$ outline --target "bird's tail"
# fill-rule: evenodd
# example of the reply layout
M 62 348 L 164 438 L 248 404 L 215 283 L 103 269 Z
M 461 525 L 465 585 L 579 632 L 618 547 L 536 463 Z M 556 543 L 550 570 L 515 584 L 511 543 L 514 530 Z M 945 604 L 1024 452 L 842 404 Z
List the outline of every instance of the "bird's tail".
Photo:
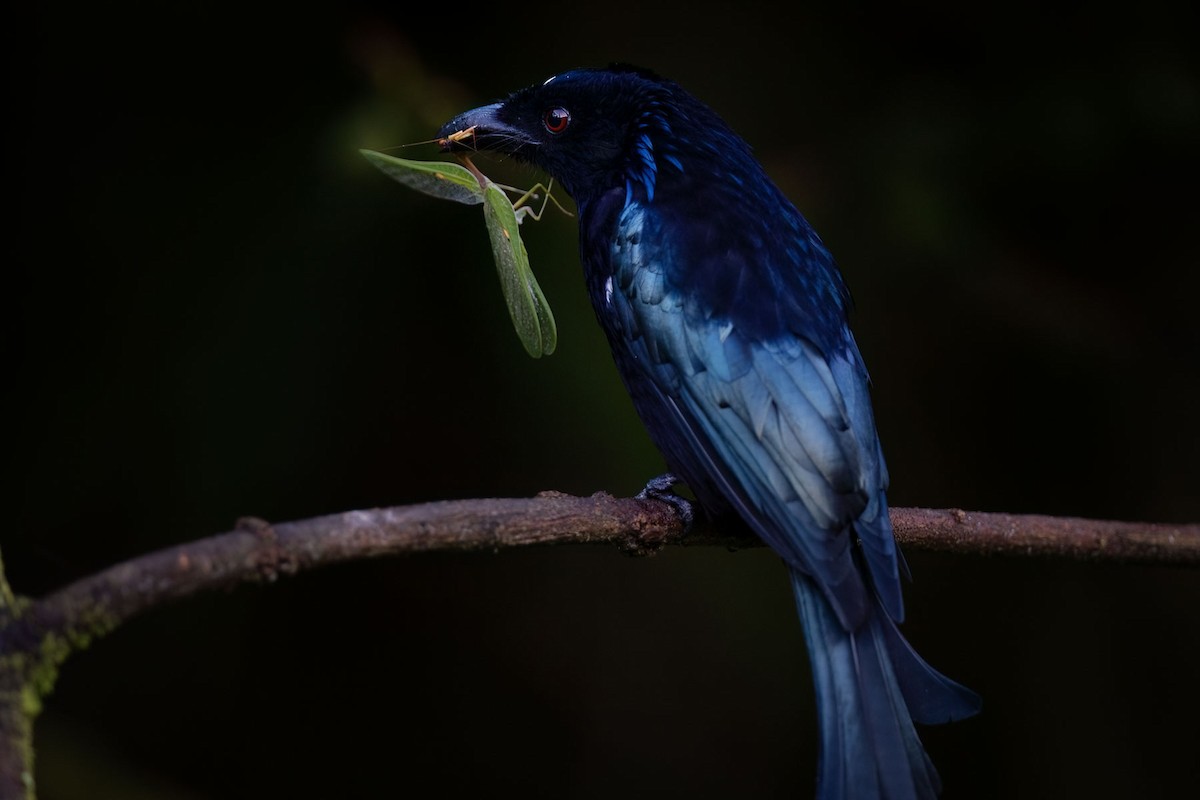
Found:
M 817 797 L 821 800 L 902 800 L 935 798 L 941 790 L 940 780 L 917 735 L 913 723 L 938 724 L 969 717 L 981 708 L 979 695 L 939 674 L 917 655 L 879 604 L 875 602 L 867 620 L 854 633 L 845 630 L 815 583 L 793 569 L 792 580 L 814 675 L 821 736 Z

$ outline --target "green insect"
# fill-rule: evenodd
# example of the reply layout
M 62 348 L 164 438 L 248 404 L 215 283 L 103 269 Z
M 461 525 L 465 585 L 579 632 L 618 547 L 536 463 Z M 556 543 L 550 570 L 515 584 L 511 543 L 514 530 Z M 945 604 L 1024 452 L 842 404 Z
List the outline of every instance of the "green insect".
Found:
M 521 190 L 495 183 L 482 174 L 467 157 L 459 157 L 463 163 L 416 161 L 398 158 L 370 150 L 361 150 L 362 154 L 379 169 L 397 181 L 426 194 L 470 205 L 481 204 L 503 293 L 517 334 L 528 353 L 535 358 L 553 353 L 557 340 L 556 325 L 550 308 L 531 270 L 527 252 L 519 233 L 519 225 L 527 218 L 540 219 L 549 200 L 568 214 L 552 195 L 550 186 L 537 185 L 511 201 L 505 191 L 517 192 Z M 544 193 L 541 206 L 536 212 L 529 203 L 539 197 Z M 472 135 L 469 129 L 453 135 L 459 139 Z

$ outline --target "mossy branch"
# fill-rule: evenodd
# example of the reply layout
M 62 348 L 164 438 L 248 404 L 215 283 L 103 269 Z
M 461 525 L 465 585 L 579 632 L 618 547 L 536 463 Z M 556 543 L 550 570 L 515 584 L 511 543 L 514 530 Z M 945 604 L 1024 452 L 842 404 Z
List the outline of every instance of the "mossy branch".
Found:
M 249 582 L 272 582 L 281 576 L 340 562 L 427 551 L 489 551 L 540 544 L 611 544 L 635 554 L 647 554 L 667 545 L 714 545 L 736 548 L 760 545 L 753 536 L 722 534 L 701 525 L 688 532 L 672 507 L 660 501 L 613 497 L 602 493 L 584 498 L 548 492 L 534 498 L 465 500 L 353 512 L 278 524 L 252 519 L 241 520 L 233 531 L 151 553 L 119 564 L 37 600 L 19 597 L 9 589 L 0 560 L 0 797 L 33 799 L 32 732 L 42 699 L 52 690 L 59 667 L 68 656 L 143 611 L 198 593 Z M 1092 561 L 1200 565 L 1200 525 L 1164 525 L 944 510 L 892 509 L 891 516 L 898 539 L 905 549 L 976 555 L 1042 556 Z

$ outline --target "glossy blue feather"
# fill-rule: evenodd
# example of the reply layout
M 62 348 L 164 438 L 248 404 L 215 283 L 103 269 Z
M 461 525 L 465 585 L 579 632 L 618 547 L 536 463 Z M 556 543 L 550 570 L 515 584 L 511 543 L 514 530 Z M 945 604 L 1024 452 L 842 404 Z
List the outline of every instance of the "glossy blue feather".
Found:
M 474 126 L 476 143 L 540 165 L 567 188 L 580 210 L 580 252 L 589 294 L 633 403 L 668 464 L 716 521 L 736 515 L 778 553 L 789 567 L 812 663 L 822 730 L 818 793 L 821 798 L 927 798 L 938 794 L 940 782 L 912 724 L 956 720 L 978 711 L 979 697 L 936 672 L 917 656 L 895 627 L 903 618 L 900 576 L 903 565 L 887 513 L 887 474 L 871 409 L 867 372 L 848 325 L 849 294 L 834 259 L 812 227 L 765 174 L 746 143 L 709 109 L 677 85 L 640 69 L 618 68 L 568 72 L 449 122 L 441 136 Z M 550 109 L 568 109 L 569 129 L 554 133 L 540 122 Z

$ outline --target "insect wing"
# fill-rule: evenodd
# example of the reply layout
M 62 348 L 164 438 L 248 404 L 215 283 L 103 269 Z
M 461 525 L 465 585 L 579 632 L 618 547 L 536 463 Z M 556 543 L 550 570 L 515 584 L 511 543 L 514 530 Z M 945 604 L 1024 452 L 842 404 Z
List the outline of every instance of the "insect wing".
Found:
M 449 162 L 426 162 L 403 159 L 369 150 L 360 150 L 364 157 L 388 176 L 405 185 L 429 195 L 470 205 L 483 203 L 483 192 L 476 177 L 461 165 Z
M 527 252 L 519 234 L 517 218 L 511 202 L 497 185 L 489 183 L 485 190 L 484 212 L 500 282 L 515 329 L 527 352 L 535 358 L 552 353 L 556 344 L 556 326 L 548 305 L 530 269 Z
M 549 355 L 554 352 L 557 342 L 557 327 L 549 305 L 531 270 L 527 264 L 525 275 L 530 292 L 533 299 L 539 323 L 542 340 L 542 355 Z

